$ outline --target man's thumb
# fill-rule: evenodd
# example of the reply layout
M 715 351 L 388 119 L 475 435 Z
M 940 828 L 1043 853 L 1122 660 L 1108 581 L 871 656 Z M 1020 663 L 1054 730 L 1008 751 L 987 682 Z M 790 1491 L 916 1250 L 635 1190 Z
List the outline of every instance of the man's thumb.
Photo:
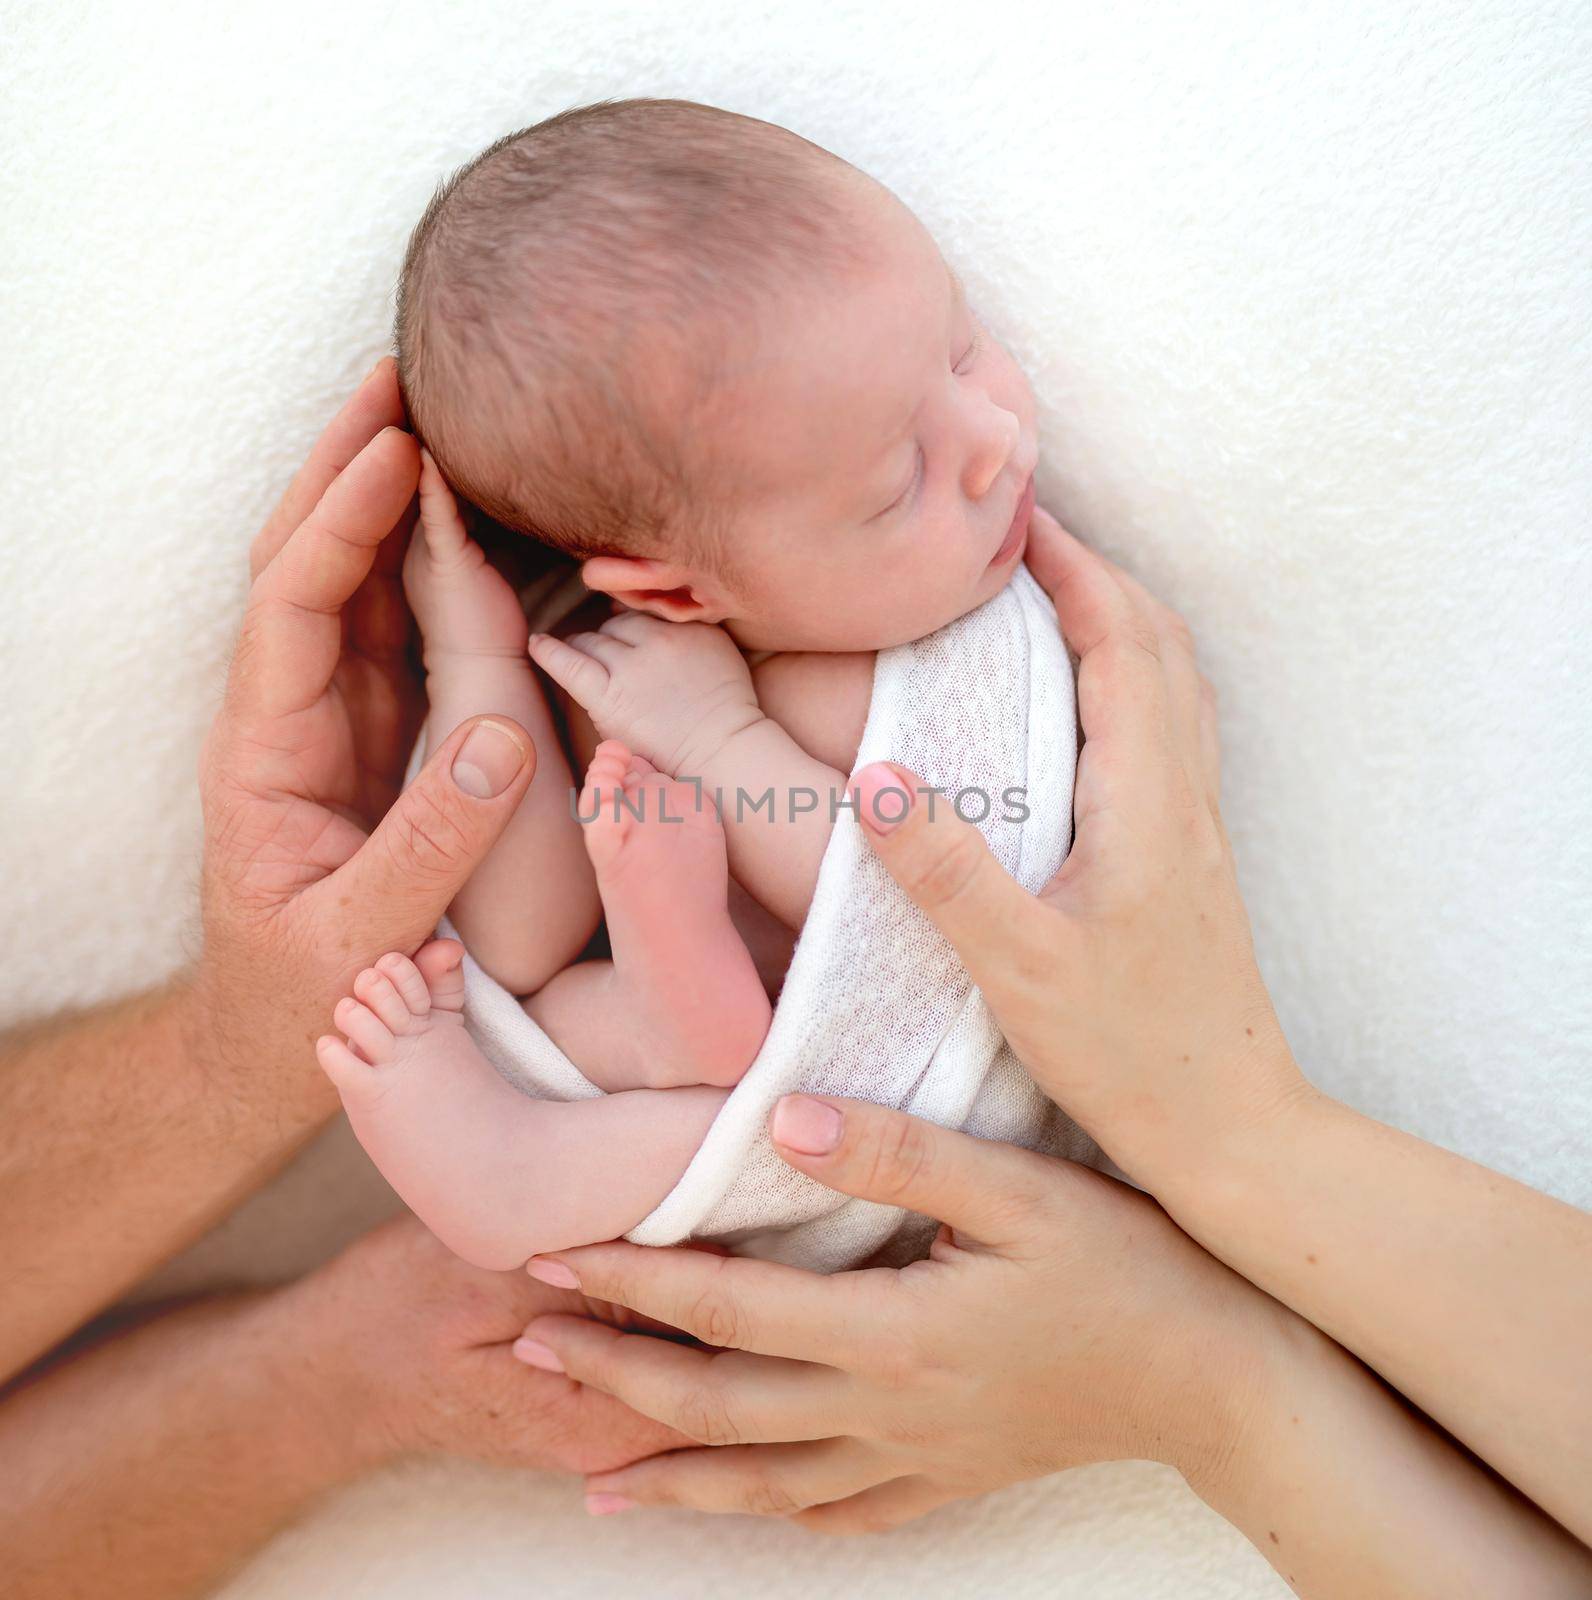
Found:
M 398 798 L 361 849 L 334 875 L 362 947 L 411 949 L 433 931 L 440 917 L 499 837 L 526 792 L 537 766 L 532 738 L 516 723 L 502 716 L 473 718 L 454 730 Z
M 1034 900 L 995 859 L 978 829 L 958 814 L 952 797 L 933 789 L 908 769 L 877 761 L 857 771 L 847 786 L 856 796 L 856 813 L 863 833 L 896 881 L 951 942 L 973 979 L 988 991 L 993 980 L 996 987 L 1007 953 L 1038 910 Z

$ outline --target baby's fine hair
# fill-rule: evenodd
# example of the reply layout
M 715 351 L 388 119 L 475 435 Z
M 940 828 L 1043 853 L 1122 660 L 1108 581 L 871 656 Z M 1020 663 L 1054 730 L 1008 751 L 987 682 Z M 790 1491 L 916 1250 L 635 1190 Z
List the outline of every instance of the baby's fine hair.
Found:
M 839 157 L 774 124 L 687 100 L 641 98 L 603 101 L 570 109 L 496 141 L 440 184 L 410 238 L 397 287 L 395 333 L 399 378 L 411 424 L 457 494 L 500 523 L 580 559 L 604 554 L 725 556 L 717 536 L 718 489 L 705 449 L 691 449 L 690 412 L 712 384 L 733 331 L 744 337 L 793 284 L 859 264 L 836 180 L 860 175 Z

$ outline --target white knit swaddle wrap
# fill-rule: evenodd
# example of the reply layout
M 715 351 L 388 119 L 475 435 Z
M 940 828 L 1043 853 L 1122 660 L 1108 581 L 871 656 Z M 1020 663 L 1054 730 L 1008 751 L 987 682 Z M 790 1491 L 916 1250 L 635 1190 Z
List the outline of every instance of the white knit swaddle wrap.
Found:
M 889 1243 L 887 1258 L 920 1253 L 933 1228 L 898 1209 L 852 1199 L 818 1185 L 779 1159 L 766 1133 L 771 1107 L 794 1089 L 868 1099 L 983 1136 L 1088 1159 L 1094 1146 L 1033 1086 L 949 944 L 900 890 L 863 837 L 854 814 L 842 809 L 822 862 L 817 887 L 761 1052 L 728 1099 L 675 1188 L 625 1237 L 651 1246 L 710 1236 L 746 1253 L 826 1271 L 852 1266 Z M 1051 605 L 1026 568 L 1019 565 L 1012 582 L 986 604 L 928 637 L 878 653 L 868 719 L 855 765 L 888 758 L 962 802 L 962 814 L 974 821 L 988 796 L 988 817 L 979 824 L 997 859 L 1024 887 L 1037 891 L 1061 865 L 1070 842 L 1077 741 L 1072 669 Z M 465 955 L 467 1025 L 507 1080 L 536 1097 L 567 1101 L 601 1094 L 525 1012 L 519 1001 Z M 1015 788 L 1030 815 L 1019 824 L 1003 796 Z M 766 810 L 748 826 L 771 826 Z

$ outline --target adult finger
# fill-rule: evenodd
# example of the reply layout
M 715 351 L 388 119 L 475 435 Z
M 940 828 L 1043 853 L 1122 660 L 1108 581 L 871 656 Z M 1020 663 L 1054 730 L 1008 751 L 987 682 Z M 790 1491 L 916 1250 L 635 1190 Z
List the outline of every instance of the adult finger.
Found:
M 471 719 L 453 732 L 400 795 L 358 852 L 313 891 L 336 907 L 335 916 L 353 950 L 412 949 L 431 934 L 444 911 L 501 834 L 533 778 L 537 759 L 531 738 L 516 722 L 496 716 Z
M 795 1514 L 791 1519 L 812 1531 L 834 1535 L 853 1535 L 883 1532 L 919 1517 L 960 1497 L 956 1491 L 943 1487 L 926 1477 L 914 1475 L 897 1478 L 844 1499 L 817 1506 Z
M 1201 679 L 1193 633 L 1182 615 L 1150 594 L 1139 580 L 1121 568 L 1112 566 L 1112 573 L 1136 604 L 1142 617 L 1148 618 L 1159 640 L 1161 662 L 1167 685 L 1169 719 L 1188 775 L 1203 789 L 1200 721 Z
M 485 1346 L 475 1353 L 480 1365 L 479 1390 L 484 1407 L 490 1396 L 510 1396 L 509 1406 L 494 1405 L 480 1416 L 480 1433 L 492 1435 L 497 1450 L 518 1439 L 528 1465 L 547 1465 L 550 1447 L 562 1469 L 581 1473 L 605 1471 L 656 1453 L 694 1447 L 694 1441 L 652 1418 L 641 1416 L 609 1395 L 527 1367 L 512 1356 L 509 1344 Z
M 890 1336 L 886 1297 L 897 1286 L 894 1273 L 819 1274 L 750 1258 L 714 1255 L 691 1249 L 657 1249 L 616 1241 L 534 1258 L 526 1267 L 531 1276 L 555 1287 L 579 1287 L 586 1297 L 623 1305 L 713 1346 L 849 1367 Z
M 386 426 L 402 427 L 405 420 L 394 358 L 388 356 L 379 361 L 323 431 L 255 540 L 250 551 L 250 582 L 260 574 L 313 509 L 333 480 Z
M 1202 675 L 1200 681 L 1200 736 L 1201 762 L 1208 798 L 1213 810 L 1219 813 L 1220 787 L 1220 752 L 1217 696 L 1213 684 Z
M 820 1439 L 856 1430 L 856 1419 L 849 1414 L 850 1380 L 830 1367 L 732 1351 L 710 1352 L 649 1335 L 623 1332 L 603 1323 L 560 1314 L 535 1317 L 512 1350 L 525 1364 L 557 1372 L 602 1391 L 707 1446 Z
M 418 450 L 412 436 L 390 427 L 378 435 L 331 485 L 252 585 L 227 694 L 235 706 L 269 718 L 293 713 L 316 701 L 329 681 L 342 649 L 341 611 L 371 571 L 378 548 L 404 514 L 418 478 Z
M 1048 513 L 1036 507 L 1026 561 L 1053 601 L 1062 635 L 1078 658 L 1077 685 L 1079 718 L 1086 745 L 1093 744 L 1092 764 L 1108 776 L 1139 773 L 1163 763 L 1171 734 L 1160 639 L 1151 616 L 1145 613 L 1114 567 L 1084 546 Z
M 976 1138 L 871 1102 L 806 1095 L 786 1095 L 776 1105 L 769 1125 L 773 1144 L 782 1158 L 824 1185 L 847 1195 L 905 1208 L 949 1225 L 958 1235 L 999 1249 L 1031 1238 L 1053 1180 L 1050 1161 L 1014 1146 Z
M 847 784 L 856 796 L 856 813 L 864 835 L 903 890 L 953 944 L 972 978 L 993 997 L 1006 985 L 1005 973 L 1038 917 L 1048 915 L 995 859 L 978 829 L 958 816 L 950 799 L 932 790 L 907 768 L 878 761 L 859 770 Z
M 804 1442 L 682 1450 L 654 1456 L 617 1471 L 593 1475 L 586 1482 L 588 1508 L 598 1514 L 637 1505 L 681 1507 L 709 1512 L 785 1516 L 812 1506 L 853 1496 L 890 1478 L 896 1469 L 868 1442 L 846 1437 Z

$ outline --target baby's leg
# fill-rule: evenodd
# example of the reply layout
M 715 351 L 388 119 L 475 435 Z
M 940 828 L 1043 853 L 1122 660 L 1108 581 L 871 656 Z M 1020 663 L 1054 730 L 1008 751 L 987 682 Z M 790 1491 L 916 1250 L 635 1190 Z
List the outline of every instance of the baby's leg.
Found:
M 606 1089 L 662 1088 L 690 1084 L 734 1085 L 754 1059 L 768 1029 L 771 1007 L 756 967 L 728 912 L 728 874 L 724 832 L 713 805 L 695 786 L 669 779 L 613 739 L 598 746 L 579 803 L 586 846 L 597 875 L 613 960 L 581 963 L 558 974 L 525 1003 L 526 1010 L 593 1082 Z
M 427 944 L 413 961 L 394 952 L 357 977 L 354 998 L 341 1001 L 334 1016 L 349 1042 L 328 1035 L 317 1042 L 319 1061 L 337 1086 L 355 1133 L 386 1179 L 443 1243 L 473 1265 L 496 1270 L 518 1268 L 530 1255 L 618 1237 L 646 1217 L 676 1184 L 726 1097 L 724 1091 L 705 1087 L 622 1093 L 567 1104 L 536 1100 L 513 1089 L 483 1056 L 464 1028 L 461 946 L 444 939 Z
M 526 651 L 528 628 L 515 591 L 468 535 L 452 496 L 428 452 L 423 454 L 420 484 L 420 520 L 405 560 L 405 590 L 422 630 L 428 694 L 427 757 L 467 717 L 496 712 L 514 718 L 531 734 L 538 765 L 530 789 L 490 854 L 456 897 L 449 913 L 476 961 L 514 994 L 532 993 L 575 958 L 598 926 L 599 906 L 592 874 L 568 800 L 572 781 L 547 704 Z

